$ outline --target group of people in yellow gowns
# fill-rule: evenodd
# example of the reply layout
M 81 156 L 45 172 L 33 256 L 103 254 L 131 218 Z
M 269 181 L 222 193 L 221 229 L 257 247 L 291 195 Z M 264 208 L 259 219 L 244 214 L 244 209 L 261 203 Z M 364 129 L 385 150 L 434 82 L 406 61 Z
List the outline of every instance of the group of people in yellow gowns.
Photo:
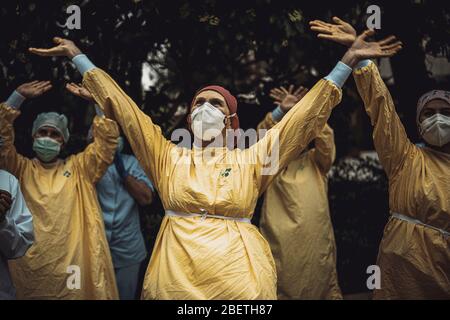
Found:
M 353 73 L 360 94 L 372 123 L 375 147 L 389 180 L 390 217 L 380 247 L 378 262 L 381 272 L 381 288 L 374 291 L 374 299 L 409 299 L 450 298 L 450 92 L 436 90 L 425 94 L 418 103 L 417 124 L 426 145 L 420 148 L 409 141 L 395 109 L 392 99 L 372 59 L 394 56 L 403 46 L 394 36 L 378 41 L 367 41 L 374 31 L 366 31 L 358 36 L 352 26 L 335 17 L 332 24 L 317 20 L 311 22 L 311 29 L 319 33 L 319 37 L 345 45 L 349 48 L 334 69 L 309 90 L 277 89 L 272 94 L 279 106 L 260 123 L 259 128 L 268 130 L 249 148 L 236 148 L 236 138 L 229 139 L 239 128 L 236 98 L 221 86 L 205 86 L 195 94 L 189 110 L 188 125 L 194 140 L 188 149 L 166 139 L 157 125 L 133 101 L 106 72 L 97 68 L 71 40 L 55 38 L 55 47 L 48 49 L 30 48 L 30 52 L 43 56 L 62 56 L 70 58 L 83 76 L 83 87 L 89 91 L 101 110 L 94 122 L 94 142 L 81 153 L 61 161 L 55 153 L 67 143 L 68 133 L 64 131 L 65 117 L 57 114 L 47 115 L 32 129 L 38 158 L 28 159 L 18 154 L 14 147 L 13 121 L 19 115 L 18 100 L 39 95 L 51 88 L 47 82 L 35 82 L 16 90 L 16 96 L 0 105 L 0 136 L 5 140 L 0 149 L 0 166 L 18 177 L 32 216 L 35 238 L 34 243 L 22 258 L 9 262 L 18 298 L 39 299 L 118 299 L 118 294 L 100 210 L 94 187 L 113 160 L 120 128 L 129 141 L 134 154 L 159 193 L 165 213 L 145 276 L 141 298 L 150 299 L 343 299 L 336 273 L 336 250 L 327 197 L 327 174 L 335 158 L 333 131 L 327 124 L 332 111 L 340 103 L 344 82 Z M 250 223 L 258 198 L 265 193 L 260 229 Z M 67 283 L 74 266 L 79 269 L 80 281 L 74 288 Z

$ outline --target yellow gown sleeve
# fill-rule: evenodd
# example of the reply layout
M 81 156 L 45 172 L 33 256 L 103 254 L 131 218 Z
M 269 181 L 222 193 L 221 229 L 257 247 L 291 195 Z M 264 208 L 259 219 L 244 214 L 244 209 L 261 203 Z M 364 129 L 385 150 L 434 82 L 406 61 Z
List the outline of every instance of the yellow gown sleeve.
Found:
M 256 172 L 259 190 L 259 194 L 262 194 L 279 170 L 286 166 L 289 162 L 296 158 L 320 132 L 326 123 L 334 106 L 339 103 L 342 95 L 341 89 L 329 80 L 321 79 L 283 118 L 280 122 L 267 131 L 266 135 L 244 152 L 248 154 L 248 161 L 256 164 Z
M 402 124 L 396 112 L 392 98 L 377 69 L 376 65 L 371 61 L 369 65 L 354 71 L 354 76 L 358 91 L 364 103 L 366 111 L 370 118 L 373 128 L 373 138 L 375 147 L 382 165 L 389 178 L 395 176 L 399 171 L 408 155 L 415 146 L 409 140 Z
M 314 159 L 319 168 L 324 175 L 326 175 L 330 169 L 336 157 L 336 148 L 334 140 L 334 132 L 332 128 L 327 124 L 325 124 L 324 128 L 318 136 L 314 139 L 315 148 L 312 150 Z
M 262 129 L 268 130 L 272 128 L 272 127 L 276 125 L 277 121 L 274 120 L 272 116 L 272 112 L 268 112 L 262 121 L 258 124 L 257 129 L 258 130 L 264 130 Z
M 155 184 L 155 186 L 159 189 L 162 173 L 167 164 L 170 151 L 174 144 L 167 140 L 163 135 L 159 126 L 155 125 L 149 116 L 142 112 L 132 100 L 107 73 L 100 69 L 94 68 L 83 75 L 83 84 L 91 93 L 94 97 L 96 101 L 106 114 L 112 114 L 115 119 L 119 124 L 130 144 L 134 153 L 145 172 Z
M 88 179 L 94 184 L 100 180 L 108 168 L 113 162 L 118 142 L 119 131 L 117 123 L 114 121 L 103 117 L 95 116 L 93 124 L 93 133 L 94 141 L 86 147 L 84 151 L 75 156 L 76 161 L 81 170 Z
M 321 132 L 315 139 L 315 148 L 312 150 L 313 154 L 313 158 L 318 165 L 322 173 L 325 174 L 330 170 L 332 165 L 335 160 L 336 154 L 336 147 L 334 141 L 334 133 L 332 128 L 327 124 L 325 124 L 324 128 Z M 264 129 L 268 130 L 277 124 L 277 121 L 272 118 L 272 112 L 268 112 L 265 117 L 258 125 L 257 129 L 260 130 Z
M 20 111 L 14 109 L 8 106 L 4 102 L 0 106 L 0 138 L 2 139 L 2 143 L 0 145 L 0 168 L 10 172 L 12 174 L 18 179 L 20 180 L 22 174 L 28 159 L 18 154 L 14 145 L 14 132 L 13 123 L 16 118 L 20 115 Z

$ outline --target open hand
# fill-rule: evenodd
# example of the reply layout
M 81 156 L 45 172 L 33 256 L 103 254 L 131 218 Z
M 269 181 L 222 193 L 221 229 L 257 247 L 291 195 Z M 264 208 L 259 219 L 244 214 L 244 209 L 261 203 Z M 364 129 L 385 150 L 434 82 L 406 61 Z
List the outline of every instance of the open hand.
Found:
M 71 59 L 77 55 L 82 53 L 72 40 L 65 39 L 58 37 L 53 38 L 53 40 L 56 45 L 55 47 L 47 49 L 39 48 L 29 48 L 29 52 L 42 56 L 65 56 Z
M 95 101 L 91 93 L 85 88 L 80 84 L 71 83 L 67 83 L 69 84 L 66 84 L 66 89 L 71 93 L 81 98 L 90 102 L 95 102 Z
M 330 40 L 344 45 L 350 47 L 356 39 L 357 34 L 355 29 L 348 23 L 344 21 L 337 17 L 333 17 L 334 24 L 323 22 L 325 21 L 317 20 L 310 21 L 310 27 L 312 31 L 318 32 L 318 38 Z
M 374 35 L 375 32 L 372 30 L 366 30 L 359 36 L 356 39 L 352 45 L 349 50 L 359 60 L 373 58 L 386 57 L 390 57 L 394 55 L 402 49 L 402 43 L 394 36 L 390 36 L 380 41 L 368 42 L 367 37 Z
M 39 96 L 46 92 L 52 88 L 50 81 L 31 81 L 33 82 L 26 83 L 19 86 L 16 90 L 19 93 L 26 98 L 34 98 Z
M 270 93 L 270 97 L 274 100 L 275 103 L 279 104 L 281 109 L 285 112 L 289 111 L 295 104 L 301 100 L 308 91 L 308 89 L 301 86 L 294 91 L 294 86 L 291 84 L 287 90 L 285 87 L 276 88 L 272 89 Z

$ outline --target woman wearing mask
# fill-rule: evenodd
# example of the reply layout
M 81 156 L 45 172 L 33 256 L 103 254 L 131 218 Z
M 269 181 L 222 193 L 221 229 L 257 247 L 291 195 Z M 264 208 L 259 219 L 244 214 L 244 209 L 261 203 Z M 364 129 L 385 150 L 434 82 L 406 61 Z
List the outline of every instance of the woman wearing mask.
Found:
M 389 179 L 389 198 L 391 217 L 386 227 L 380 247 L 377 265 L 381 268 L 381 288 L 374 291 L 374 299 L 450 299 L 450 293 L 450 92 L 437 90 L 426 93 L 419 99 L 416 112 L 417 126 L 426 146 L 418 147 L 409 140 L 397 114 L 390 94 L 373 62 L 357 58 L 361 61 L 355 69 L 354 75 L 358 90 L 364 102 L 366 110 L 374 127 L 373 137 L 376 150 Z M 333 18 L 334 24 L 317 21 L 312 22 L 312 29 L 318 32 L 320 37 L 353 47 L 356 33 L 353 27 L 337 18 Z
M 146 274 L 142 296 L 146 299 L 276 299 L 276 272 L 269 246 L 257 229 L 250 222 L 258 197 L 274 177 L 278 167 L 283 167 L 298 156 L 307 145 L 322 130 L 334 106 L 338 104 L 341 96 L 341 87 L 351 70 L 352 57 L 347 54 L 326 79 L 321 79 L 297 105 L 259 141 L 250 148 L 242 150 L 225 146 L 228 129 L 239 129 L 236 99 L 224 88 L 217 86 L 207 86 L 194 95 L 188 120 L 194 135 L 194 144 L 192 148 L 182 148 L 165 139 L 160 128 L 151 121 L 105 72 L 95 67 L 71 41 L 55 37 L 56 47 L 49 49 L 30 49 L 31 52 L 45 56 L 66 56 L 73 60 L 83 75 L 83 84 L 92 94 L 99 105 L 106 111 L 114 115 L 128 139 L 137 158 L 157 188 L 166 211 Z M 277 163 L 271 170 L 264 171 L 270 157 Z M 364 57 L 372 51 L 367 50 L 361 53 Z M 378 51 L 376 55 L 385 56 L 386 52 Z
M 118 295 L 114 275 L 114 271 L 106 238 L 102 215 L 96 196 L 94 184 L 101 178 L 113 160 L 119 133 L 117 123 L 104 117 L 95 117 L 94 122 L 94 130 L 95 142 L 87 147 L 85 151 L 64 160 L 57 157 L 69 139 L 68 121 L 65 116 L 54 112 L 42 113 L 35 119 L 32 130 L 33 148 L 37 158 L 29 159 L 18 154 L 14 146 L 14 133 L 13 122 L 20 114 L 19 107 L 25 99 L 39 96 L 51 88 L 50 82 L 35 81 L 19 86 L 5 103 L 0 104 L 0 136 L 5 140 L 0 150 L 0 168 L 8 170 L 18 178 L 33 219 L 35 242 L 24 257 L 10 262 L 10 269 L 19 299 L 117 299 Z

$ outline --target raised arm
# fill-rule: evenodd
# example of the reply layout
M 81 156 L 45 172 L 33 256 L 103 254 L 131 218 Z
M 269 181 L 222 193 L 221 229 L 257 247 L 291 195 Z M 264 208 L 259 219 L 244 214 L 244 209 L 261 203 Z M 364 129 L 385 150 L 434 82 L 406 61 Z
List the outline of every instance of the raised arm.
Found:
M 15 120 L 20 114 L 20 108 L 23 102 L 28 98 L 38 97 L 47 91 L 52 87 L 49 81 L 35 81 L 23 84 L 16 89 L 11 95 L 6 102 L 0 104 L 0 137 L 2 141 L 0 149 L 0 168 L 4 169 L 20 179 L 21 178 L 26 162 L 30 160 L 17 153 L 14 143 L 15 137 L 13 124 Z
M 164 138 L 159 126 L 153 124 L 151 118 L 141 111 L 137 105 L 126 94 L 110 76 L 103 71 L 95 67 L 85 55 L 81 54 L 80 50 L 71 41 L 59 38 L 55 38 L 56 47 L 49 49 L 40 49 L 30 48 L 31 52 L 44 56 L 65 56 L 71 59 L 83 75 L 83 86 L 88 89 L 107 116 L 111 115 L 112 118 L 118 122 L 128 140 L 129 141 L 134 153 L 147 174 L 155 183 L 157 187 L 162 173 L 166 165 L 166 162 L 170 160 L 169 154 L 174 144 Z
M 94 119 L 92 129 L 94 140 L 84 151 L 75 156 L 78 165 L 82 171 L 94 184 L 99 181 L 113 161 L 118 142 L 119 130 L 116 122 L 106 117 L 99 107 L 95 104 L 95 108 L 97 116 Z M 80 85 L 73 83 L 66 84 L 66 89 L 71 93 L 91 103 L 96 103 L 89 91 Z
M 116 122 L 105 117 L 101 116 L 95 116 L 93 124 L 93 143 L 89 144 L 84 151 L 76 155 L 75 158 L 77 164 L 81 170 L 90 180 L 94 184 L 99 181 L 106 171 L 109 166 L 113 163 L 114 157 L 118 142 L 119 132 L 118 126 Z
M 377 68 L 373 62 L 367 61 L 365 66 L 354 71 L 354 76 L 360 96 L 364 102 L 364 106 L 373 126 L 373 136 L 374 144 L 382 165 L 388 176 L 392 177 L 401 169 L 405 159 L 414 147 L 408 138 L 405 130 L 397 113 L 391 96 L 379 73 Z
M 257 129 L 259 130 L 263 129 L 267 130 L 271 129 L 274 125 L 280 121 L 287 112 L 291 109 L 305 96 L 308 91 L 308 89 L 301 86 L 295 90 L 293 85 L 290 85 L 289 88 L 282 87 L 278 88 L 273 88 L 270 93 L 270 97 L 273 99 L 274 103 L 278 105 L 273 111 L 268 113 L 263 120 L 258 125 Z
M 263 192 L 279 170 L 284 167 L 291 161 L 297 157 L 320 132 L 323 128 L 329 117 L 334 106 L 338 104 L 341 98 L 341 87 L 351 72 L 352 69 L 343 62 L 339 62 L 335 69 L 325 79 L 321 79 L 290 111 L 285 114 L 281 120 L 268 131 L 264 137 L 246 151 L 250 154 L 250 161 L 257 164 L 257 174 L 259 178 L 259 194 Z
M 334 140 L 334 133 L 332 128 L 326 123 L 324 127 L 319 135 L 315 138 L 314 142 L 315 146 L 313 150 L 313 155 L 314 159 L 322 173 L 325 175 L 327 174 L 336 158 L 336 148 Z
M 402 48 L 402 44 L 393 35 L 377 42 L 369 42 L 365 39 L 375 33 L 369 29 L 358 37 L 353 36 L 356 33 L 350 25 L 337 18 L 334 18 L 335 25 L 316 20 L 311 23 L 311 28 L 315 31 L 319 32 L 319 37 L 343 44 L 350 47 L 348 51 L 352 52 L 356 63 L 354 75 L 358 90 L 364 102 L 365 107 L 368 114 L 374 127 L 373 135 L 375 147 L 379 156 L 381 162 L 388 176 L 390 177 L 396 174 L 401 168 L 404 160 L 408 155 L 414 146 L 408 139 L 403 126 L 395 110 L 392 98 L 379 73 L 375 65 L 367 59 L 381 57 L 389 57 L 394 55 Z

